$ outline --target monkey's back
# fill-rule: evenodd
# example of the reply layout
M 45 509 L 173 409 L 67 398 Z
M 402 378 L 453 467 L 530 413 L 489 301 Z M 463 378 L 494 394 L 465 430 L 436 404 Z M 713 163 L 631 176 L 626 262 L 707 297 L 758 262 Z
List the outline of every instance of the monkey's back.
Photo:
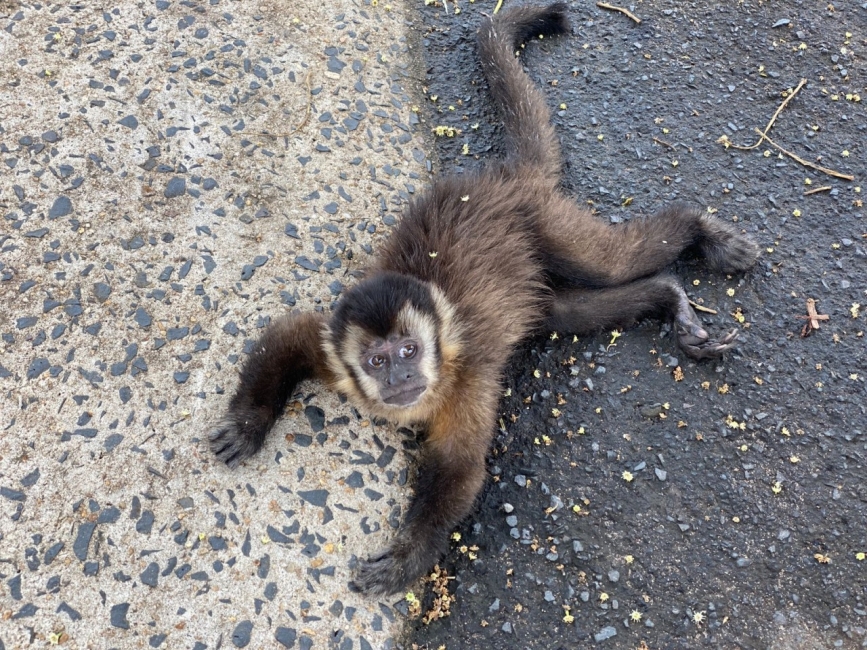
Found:
M 553 188 L 534 176 L 520 177 L 511 166 L 494 163 L 480 173 L 441 178 L 421 197 L 412 203 L 379 255 L 376 268 L 407 274 L 437 285 L 456 309 L 468 343 L 467 352 L 478 362 L 504 363 L 516 343 L 527 336 L 543 318 L 550 292 L 546 289 L 535 224 Z

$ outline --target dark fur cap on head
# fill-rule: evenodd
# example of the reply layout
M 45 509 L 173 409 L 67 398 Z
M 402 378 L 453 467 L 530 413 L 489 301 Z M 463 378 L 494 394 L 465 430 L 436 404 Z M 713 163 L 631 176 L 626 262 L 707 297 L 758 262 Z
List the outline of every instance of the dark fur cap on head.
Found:
M 384 338 L 394 331 L 400 312 L 408 305 L 418 312 L 429 315 L 438 323 L 435 301 L 430 286 L 411 276 L 390 272 L 382 272 L 364 280 L 349 290 L 338 303 L 332 318 L 330 328 L 337 339 L 342 339 L 349 325 L 359 325 L 373 336 Z

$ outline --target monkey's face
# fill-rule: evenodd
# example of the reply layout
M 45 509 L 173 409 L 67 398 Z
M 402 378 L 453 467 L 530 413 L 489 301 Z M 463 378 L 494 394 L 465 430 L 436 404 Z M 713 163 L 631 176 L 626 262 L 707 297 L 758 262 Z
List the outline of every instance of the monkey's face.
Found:
M 426 419 L 441 397 L 443 366 L 458 354 L 460 333 L 453 323 L 453 309 L 443 295 L 434 287 L 415 278 L 394 273 L 384 272 L 362 281 L 345 294 L 338 305 L 323 337 L 322 343 L 329 367 L 334 376 L 334 386 L 375 414 L 399 422 L 417 422 Z
M 358 363 L 368 381 L 374 382 L 380 401 L 387 405 L 402 407 L 411 406 L 419 401 L 427 388 L 427 379 L 425 374 L 426 352 L 423 344 L 414 336 L 392 334 L 384 339 L 374 339 L 362 349 Z

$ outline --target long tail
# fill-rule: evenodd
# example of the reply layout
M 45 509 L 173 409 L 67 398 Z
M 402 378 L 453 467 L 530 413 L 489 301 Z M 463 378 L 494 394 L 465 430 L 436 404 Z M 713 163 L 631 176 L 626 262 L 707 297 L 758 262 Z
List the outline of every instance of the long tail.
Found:
M 478 33 L 478 42 L 482 65 L 493 97 L 504 122 L 509 158 L 523 167 L 530 168 L 556 182 L 559 178 L 561 167 L 559 144 L 550 123 L 550 113 L 542 93 L 524 72 L 516 53 L 524 42 L 533 37 L 559 35 L 569 32 L 569 24 L 566 16 L 567 6 L 563 1 L 546 6 L 522 6 L 514 7 L 485 20 Z

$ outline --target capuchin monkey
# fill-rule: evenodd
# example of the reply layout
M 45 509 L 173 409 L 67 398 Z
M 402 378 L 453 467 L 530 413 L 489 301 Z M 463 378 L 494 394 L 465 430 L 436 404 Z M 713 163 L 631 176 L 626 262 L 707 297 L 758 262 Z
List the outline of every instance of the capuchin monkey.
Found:
M 486 477 L 485 457 L 495 430 L 503 370 L 517 345 L 534 334 L 551 331 L 585 334 L 654 317 L 671 320 L 681 349 L 693 359 L 716 358 L 734 345 L 737 330 L 712 339 L 696 316 L 680 283 L 663 270 L 688 249 L 702 255 L 713 269 L 727 274 L 748 269 L 757 257 L 757 246 L 735 228 L 692 207 L 670 205 L 654 216 L 613 227 L 582 208 L 559 187 L 562 158 L 543 96 L 524 72 L 517 54 L 525 40 L 568 33 L 567 4 L 513 7 L 485 20 L 478 33 L 479 53 L 489 88 L 504 123 L 507 156 L 474 173 L 437 179 L 425 195 L 413 201 L 362 281 L 347 291 L 330 314 L 296 313 L 277 319 L 265 331 L 244 364 L 229 410 L 209 435 L 212 452 L 232 468 L 257 452 L 300 381 L 314 377 L 347 396 L 360 408 L 398 424 L 419 423 L 426 429 L 413 496 L 403 523 L 386 550 L 359 563 L 352 582 L 356 589 L 379 596 L 405 590 L 445 553 L 449 532 L 469 513 Z

